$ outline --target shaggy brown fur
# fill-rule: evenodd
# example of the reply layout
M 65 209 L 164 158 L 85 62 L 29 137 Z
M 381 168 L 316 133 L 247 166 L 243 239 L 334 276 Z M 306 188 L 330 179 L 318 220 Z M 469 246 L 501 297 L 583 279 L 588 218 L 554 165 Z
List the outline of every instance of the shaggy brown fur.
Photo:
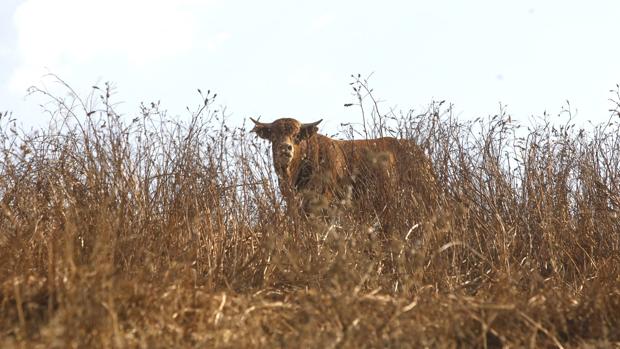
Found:
M 278 176 L 280 189 L 290 208 L 301 192 L 303 201 L 301 208 L 305 211 L 312 211 L 308 204 L 322 207 L 338 199 L 340 203 L 350 199 L 361 199 L 372 200 L 374 195 L 392 195 L 396 185 L 405 183 L 414 187 L 422 200 L 431 200 L 435 190 L 435 177 L 429 160 L 417 144 L 407 140 L 400 140 L 390 137 L 365 140 L 336 140 L 317 133 L 319 124 L 322 120 L 308 124 L 303 124 L 293 118 L 283 118 L 270 123 L 262 123 L 252 119 L 255 124 L 253 130 L 258 136 L 271 142 L 274 167 Z M 400 162 L 408 166 L 399 166 Z M 411 164 L 415 164 L 415 168 L 411 168 Z

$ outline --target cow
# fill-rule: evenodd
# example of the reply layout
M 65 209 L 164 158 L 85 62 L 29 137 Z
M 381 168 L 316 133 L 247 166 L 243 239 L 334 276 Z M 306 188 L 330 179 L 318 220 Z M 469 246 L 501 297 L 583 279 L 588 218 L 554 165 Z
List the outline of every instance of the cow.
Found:
M 323 119 L 310 123 L 303 123 L 291 118 L 282 118 L 269 123 L 262 123 L 250 117 L 255 126 L 251 131 L 261 138 L 271 142 L 273 165 L 278 178 L 279 187 L 289 209 L 296 207 L 306 213 L 315 211 L 316 207 L 324 209 L 335 204 L 353 200 L 377 201 L 378 196 L 398 193 L 394 189 L 400 183 L 406 183 L 417 192 L 418 200 L 430 200 L 436 190 L 435 177 L 430 161 L 418 145 L 408 140 L 401 140 L 391 137 L 361 140 L 336 140 L 318 133 L 318 126 Z

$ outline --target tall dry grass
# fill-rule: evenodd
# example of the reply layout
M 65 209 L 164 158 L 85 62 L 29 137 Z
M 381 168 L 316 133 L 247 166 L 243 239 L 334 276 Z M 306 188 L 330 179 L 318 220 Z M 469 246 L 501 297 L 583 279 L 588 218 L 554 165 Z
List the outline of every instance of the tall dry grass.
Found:
M 423 202 L 402 183 L 369 207 L 360 202 L 339 210 L 329 220 L 288 217 L 271 167 L 268 146 L 242 128 L 230 128 L 222 111 L 214 108 L 215 95 L 207 91 L 188 122 L 169 117 L 156 103 L 142 105 L 134 120 L 116 114 L 112 87 L 106 85 L 81 98 L 66 84 L 66 98 L 36 88 L 31 92 L 47 96 L 50 127 L 26 132 L 18 129 L 10 113 L 0 116 L 0 343 L 2 348 L 134 347 L 149 348 L 194 347 L 612 347 L 620 342 L 620 96 L 615 92 L 611 121 L 586 131 L 574 127 L 569 108 L 563 112 L 562 125 L 545 116 L 526 129 L 512 122 L 506 113 L 469 122 L 459 121 L 446 103 L 432 103 L 426 112 L 382 113 L 366 82 L 358 77 L 353 82 L 364 122 L 361 127 L 345 127 L 345 136 L 391 135 L 416 141 L 432 159 L 438 183 L 435 203 Z

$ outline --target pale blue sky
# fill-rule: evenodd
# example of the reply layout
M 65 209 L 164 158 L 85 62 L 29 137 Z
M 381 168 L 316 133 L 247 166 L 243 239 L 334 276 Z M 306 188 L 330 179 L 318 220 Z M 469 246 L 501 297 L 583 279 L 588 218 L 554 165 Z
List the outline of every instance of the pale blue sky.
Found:
M 85 95 L 91 85 L 111 81 L 118 87 L 117 101 L 123 101 L 122 111 L 128 115 L 136 114 L 140 101 L 160 100 L 171 115 L 188 116 L 185 107 L 198 104 L 197 88 L 214 90 L 236 124 L 250 116 L 261 116 L 266 120 L 287 116 L 306 121 L 324 118 L 327 129 L 333 130 L 342 121 L 360 121 L 360 112 L 354 108 L 344 108 L 342 104 L 353 101 L 349 84 L 351 73 L 373 74 L 371 81 L 384 108 L 421 109 L 433 99 L 452 102 L 462 119 L 497 113 L 500 101 L 516 119 L 525 120 L 546 110 L 552 114 L 559 112 L 566 99 L 570 100 L 580 121 L 605 121 L 609 115 L 609 92 L 620 80 L 620 0 L 570 1 L 507 1 L 497 0 L 447 1 L 298 1 L 184 0 L 170 1 L 148 0 L 2 0 L 0 7 L 0 110 L 11 110 L 25 125 L 42 124 L 46 117 L 39 111 L 36 99 L 24 99 L 26 87 L 41 83 L 45 72 L 56 73 Z

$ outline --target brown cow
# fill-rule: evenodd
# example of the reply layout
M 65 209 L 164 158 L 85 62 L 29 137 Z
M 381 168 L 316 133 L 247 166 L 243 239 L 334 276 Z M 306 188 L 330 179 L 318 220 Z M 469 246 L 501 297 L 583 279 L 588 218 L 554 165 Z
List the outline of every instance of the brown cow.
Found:
M 298 198 L 303 200 L 301 207 L 306 213 L 316 211 L 311 206 L 326 208 L 330 203 L 347 201 L 348 198 L 373 200 L 379 193 L 385 195 L 400 182 L 416 188 L 420 200 L 430 200 L 435 188 L 435 177 L 429 160 L 420 148 L 412 142 L 388 137 L 364 140 L 335 140 L 317 133 L 320 121 L 304 124 L 292 118 L 282 118 L 270 123 L 263 123 L 250 118 L 256 126 L 251 130 L 261 138 L 271 141 L 273 161 L 281 192 L 285 198 L 289 209 L 297 205 Z M 404 178 L 410 181 L 403 182 Z

